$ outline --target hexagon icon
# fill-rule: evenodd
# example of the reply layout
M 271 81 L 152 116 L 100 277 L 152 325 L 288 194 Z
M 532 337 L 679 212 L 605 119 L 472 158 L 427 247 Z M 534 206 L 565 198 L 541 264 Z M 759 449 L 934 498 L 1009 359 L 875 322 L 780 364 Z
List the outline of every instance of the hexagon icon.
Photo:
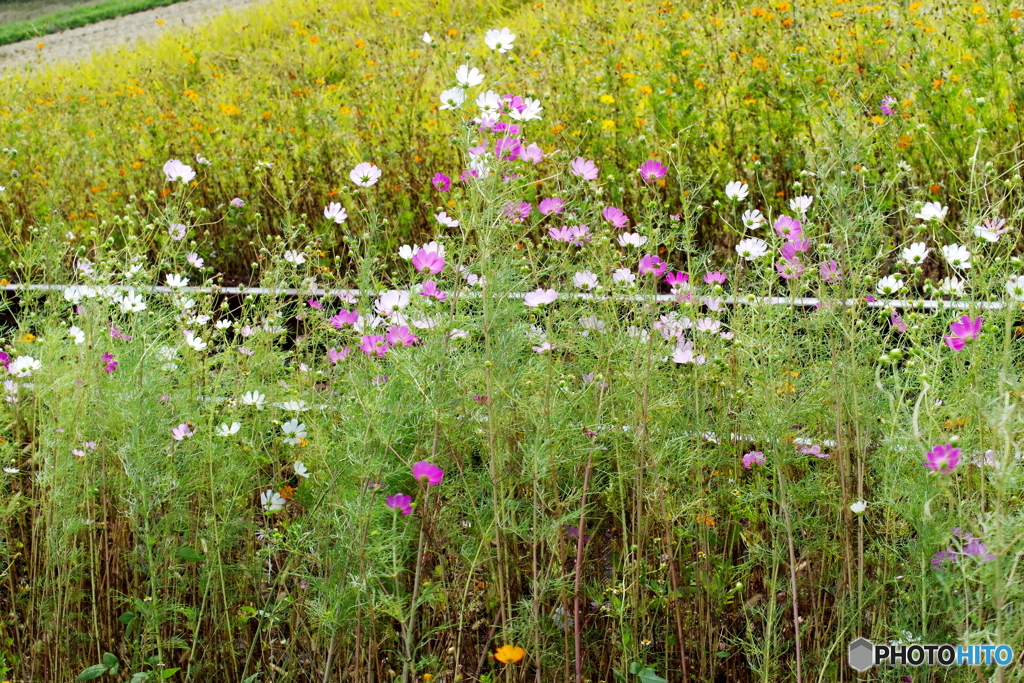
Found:
M 862 672 L 870 668 L 875 664 L 874 657 L 874 644 L 864 638 L 860 638 L 850 643 L 848 653 L 848 658 L 849 666 L 857 671 Z

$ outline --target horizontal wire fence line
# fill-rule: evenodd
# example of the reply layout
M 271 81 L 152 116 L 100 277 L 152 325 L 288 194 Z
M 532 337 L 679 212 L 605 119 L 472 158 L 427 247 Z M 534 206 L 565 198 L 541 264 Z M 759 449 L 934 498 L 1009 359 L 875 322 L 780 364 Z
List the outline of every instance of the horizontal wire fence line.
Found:
M 358 289 L 334 289 L 328 290 L 317 288 L 303 289 L 291 288 L 195 286 L 171 287 L 163 285 L 149 286 L 112 285 L 95 287 L 88 285 L 96 290 L 112 289 L 119 292 L 131 289 L 140 293 L 168 294 L 173 293 L 204 293 L 216 295 L 303 296 L 362 296 L 362 291 Z M 812 297 L 789 297 L 721 296 L 703 298 L 714 298 L 727 305 L 781 305 L 806 308 L 837 304 L 847 307 L 865 304 L 864 299 L 848 299 L 835 300 Z M 1002 310 L 1007 304 L 1001 301 L 895 300 L 873 300 L 866 303 L 869 308 L 887 309 L 891 308 L 933 310 L 946 309 L 963 309 Z M 679 300 L 677 296 L 669 294 L 652 295 L 648 294 L 608 295 L 589 293 L 559 293 L 559 296 L 584 300 L 605 300 L 670 302 Z M 0 286 L 0 291 L 16 293 L 22 291 L 62 291 L 83 285 L 51 284 L 9 284 Z M 469 291 L 459 296 L 479 297 L 480 291 Z M 509 298 L 524 298 L 527 293 L 508 293 Z M 386 290 L 369 292 L 371 296 L 376 296 Z

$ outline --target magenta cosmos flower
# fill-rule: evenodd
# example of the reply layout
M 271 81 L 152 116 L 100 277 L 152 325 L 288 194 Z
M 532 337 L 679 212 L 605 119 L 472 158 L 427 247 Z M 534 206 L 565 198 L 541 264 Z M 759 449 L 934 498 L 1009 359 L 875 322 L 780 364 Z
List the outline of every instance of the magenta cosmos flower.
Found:
M 103 360 L 105 364 L 105 373 L 110 374 L 116 369 L 119 363 L 115 359 L 113 355 L 109 353 L 104 353 Z
M 667 173 L 667 168 L 657 160 L 650 159 L 641 164 L 638 171 L 642 179 L 646 182 L 652 182 L 664 178 Z
M 444 476 L 444 472 L 441 468 L 426 461 L 421 461 L 413 464 L 411 469 L 413 477 L 418 481 L 424 481 L 430 485 L 435 485 L 440 484 Z
M 342 329 L 347 324 L 355 324 L 359 317 L 358 312 L 354 310 L 341 309 L 338 314 L 329 319 L 328 323 L 337 329 Z
M 389 345 L 396 347 L 413 346 L 420 342 L 419 337 L 412 333 L 407 326 L 392 326 L 388 328 L 385 339 Z
M 766 458 L 763 452 L 755 451 L 751 451 L 744 455 L 742 459 L 742 465 L 747 469 L 752 469 L 756 466 L 764 466 L 766 463 Z
M 703 277 L 704 282 L 708 284 L 724 284 L 727 279 L 727 274 L 720 271 L 713 271 L 705 274 Z
M 882 99 L 880 106 L 880 109 L 883 114 L 890 116 L 894 115 L 895 111 L 892 109 L 892 105 L 897 103 L 897 99 L 891 96 L 887 96 Z
M 416 252 L 411 261 L 413 266 L 419 273 L 428 272 L 431 274 L 437 274 L 444 270 L 445 266 L 445 259 L 436 252 L 421 248 Z
M 368 356 L 373 356 L 382 357 L 391 349 L 386 341 L 384 336 L 380 335 L 364 335 L 358 348 Z
M 780 236 L 788 240 L 796 239 L 802 235 L 802 226 L 800 221 L 789 216 L 785 215 L 781 215 L 774 223 L 773 228 Z
M 386 506 L 397 511 L 401 511 L 401 514 L 408 515 L 412 513 L 412 500 L 411 496 L 404 494 L 394 494 L 394 495 L 386 497 Z
M 448 191 L 451 187 L 451 178 L 444 174 L 439 172 L 432 177 L 432 183 L 435 188 L 440 191 Z
M 950 324 L 950 334 L 944 337 L 945 344 L 950 348 L 958 351 L 963 349 L 967 341 L 976 339 L 980 336 L 983 319 L 982 317 L 972 318 L 967 315 L 963 315 L 959 320 Z
M 571 172 L 575 175 L 589 181 L 596 180 L 598 176 L 599 170 L 593 161 L 586 160 L 582 157 L 577 157 L 570 165 Z
M 959 464 L 961 452 L 960 448 L 955 448 L 950 444 L 943 444 L 935 447 L 926 454 L 926 461 L 925 466 L 933 471 L 946 473 L 950 472 Z
M 660 260 L 659 256 L 653 255 L 646 255 L 640 259 L 639 268 L 639 272 L 643 275 L 649 274 L 655 277 L 661 277 L 665 272 L 668 266 L 667 264 Z

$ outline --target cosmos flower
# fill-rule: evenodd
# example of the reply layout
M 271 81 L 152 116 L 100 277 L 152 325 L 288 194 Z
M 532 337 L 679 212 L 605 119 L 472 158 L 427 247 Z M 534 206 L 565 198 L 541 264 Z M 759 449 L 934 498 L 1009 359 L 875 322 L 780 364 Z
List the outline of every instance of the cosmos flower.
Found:
M 926 454 L 926 459 L 925 466 L 930 469 L 936 472 L 947 473 L 952 471 L 960 463 L 961 449 L 955 448 L 950 444 L 935 446 L 935 447 Z
M 307 435 L 306 429 L 306 425 L 293 418 L 285 423 L 281 426 L 282 431 L 285 436 L 282 441 L 290 445 L 300 445 Z
M 440 484 L 444 476 L 444 471 L 439 467 L 426 461 L 420 461 L 413 464 L 411 470 L 413 478 L 418 481 L 423 481 L 430 485 L 436 485 Z
M 261 504 L 265 511 L 269 513 L 275 512 L 283 509 L 287 501 L 279 493 L 272 490 L 272 489 L 268 489 L 261 494 Z
M 940 247 L 944 258 L 951 267 L 959 269 L 969 269 L 971 265 L 970 261 L 971 257 L 971 253 L 965 246 L 958 244 L 953 244 Z
M 882 278 L 879 281 L 876 285 L 876 291 L 885 296 L 892 296 L 904 288 L 904 281 L 898 277 L 890 275 Z
M 542 305 L 554 302 L 558 297 L 558 293 L 552 289 L 548 289 L 538 288 L 536 291 L 526 294 L 524 298 L 524 304 L 529 307 L 538 307 Z
M 324 210 L 324 217 L 333 221 L 337 224 L 342 224 L 347 218 L 347 213 L 340 203 L 331 202 Z
M 728 198 L 737 202 L 745 200 L 749 194 L 749 186 L 745 183 L 738 181 L 728 182 L 725 188 L 725 193 Z
M 617 228 L 624 228 L 630 223 L 628 218 L 620 209 L 610 206 L 604 209 L 602 213 L 604 219 Z
M 648 238 L 637 233 L 627 233 L 629 232 L 621 234 L 618 238 L 619 245 L 624 247 L 629 246 L 640 247 L 647 243 Z
M 355 185 L 363 187 L 369 187 L 375 184 L 380 178 L 382 174 L 381 170 L 375 165 L 367 162 L 362 162 L 355 166 L 350 173 L 350 178 Z
M 460 65 L 456 71 L 456 80 L 461 87 L 465 88 L 474 87 L 483 82 L 484 78 L 483 74 L 476 67 L 472 68 L 467 65 Z
M 170 159 L 163 165 L 163 171 L 168 182 L 178 181 L 183 182 L 190 182 L 196 177 L 196 173 L 192 168 L 176 159 Z
M 493 29 L 486 32 L 484 40 L 487 47 L 500 53 L 506 53 L 514 47 L 513 43 L 516 38 L 516 34 L 514 34 L 507 28 L 503 28 L 499 30 Z
M 465 102 L 466 96 L 465 92 L 462 88 L 458 87 L 445 90 L 441 93 L 440 98 L 441 104 L 439 110 L 453 110 L 457 109 Z
M 735 248 L 738 255 L 747 261 L 753 261 L 765 255 L 768 248 L 767 243 L 762 240 L 755 238 L 748 238 L 740 241 Z
M 983 320 L 981 316 L 974 318 L 967 315 L 962 315 L 960 319 L 950 324 L 950 334 L 943 337 L 944 341 L 949 348 L 957 351 L 962 350 L 965 346 L 967 341 L 978 339 L 980 336 Z
M 561 213 L 565 207 L 564 202 L 561 198 L 555 197 L 542 199 L 538 205 L 538 210 L 541 214 L 546 216 Z
M 599 285 L 599 283 L 597 275 L 590 271 L 582 271 L 574 274 L 573 283 L 577 288 L 589 290 Z
M 443 191 L 448 191 L 451 187 L 451 178 L 442 173 L 438 172 L 433 177 L 431 181 L 436 190 Z
M 172 429 L 172 438 L 177 441 L 181 441 L 194 435 L 190 424 L 182 423 Z
M 758 209 L 744 211 L 741 217 L 742 222 L 747 229 L 758 229 L 767 221 Z
M 925 221 L 933 220 L 942 221 L 948 213 L 948 207 L 944 206 L 937 202 L 926 202 L 915 216 L 915 217 Z
M 910 264 L 921 264 L 927 257 L 929 250 L 925 243 L 921 242 L 915 242 L 908 247 L 903 249 L 902 254 L 903 260 Z
M 638 270 L 641 275 L 652 275 L 657 278 L 662 276 L 669 265 L 661 261 L 657 255 L 646 255 L 641 258 Z
M 786 239 L 796 239 L 802 235 L 802 226 L 800 221 L 787 215 L 780 215 L 773 225 L 773 229 L 782 237 Z
M 575 175 L 589 181 L 596 180 L 599 173 L 599 169 L 593 161 L 586 160 L 582 157 L 578 157 L 570 163 L 570 171 Z
M 649 183 L 664 178 L 667 173 L 667 168 L 657 160 L 649 159 L 641 164 L 638 171 L 644 181 Z
M 446 266 L 444 258 L 435 252 L 426 250 L 421 248 L 413 257 L 411 261 L 414 268 L 420 273 L 427 272 L 431 274 L 436 274 L 442 272 Z
M 412 512 L 412 500 L 411 496 L 404 494 L 396 494 L 386 497 L 385 501 L 387 507 L 400 512 L 404 515 L 410 515 Z
M 766 463 L 766 458 L 763 452 L 756 451 L 752 451 L 745 454 L 742 459 L 742 466 L 747 469 L 752 469 L 756 466 L 764 466 Z

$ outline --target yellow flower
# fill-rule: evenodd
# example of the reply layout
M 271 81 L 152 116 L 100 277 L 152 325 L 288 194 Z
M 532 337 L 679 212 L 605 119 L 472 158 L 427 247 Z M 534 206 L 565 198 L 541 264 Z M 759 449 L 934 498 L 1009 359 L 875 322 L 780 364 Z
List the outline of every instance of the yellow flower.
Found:
M 526 654 L 525 650 L 522 648 L 509 645 L 504 645 L 497 650 L 494 656 L 499 662 L 506 663 L 512 663 L 520 661 Z
M 601 126 L 603 130 L 607 130 L 614 129 L 617 123 L 613 120 L 603 120 Z
M 612 104 L 616 101 L 613 96 L 605 94 L 599 97 L 600 101 L 605 104 Z
M 26 343 L 30 343 L 36 339 L 35 335 L 28 333 L 24 333 L 21 338 L 21 342 Z

